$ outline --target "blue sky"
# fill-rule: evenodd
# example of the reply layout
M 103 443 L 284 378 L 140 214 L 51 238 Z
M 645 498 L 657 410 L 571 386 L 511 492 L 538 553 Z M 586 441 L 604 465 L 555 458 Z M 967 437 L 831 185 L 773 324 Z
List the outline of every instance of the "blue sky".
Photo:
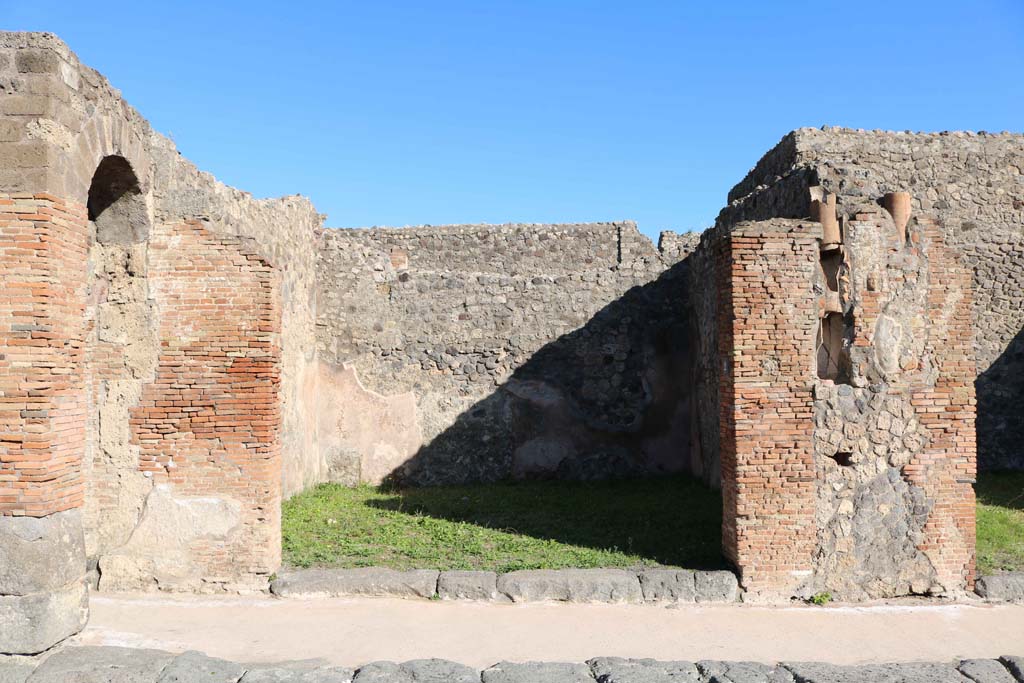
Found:
M 1024 123 L 1024 0 L 929 0 L 646 2 L 532 2 L 258 2 L 58 2 L 47 0 L 0 0 L 3 29 L 55 31 L 88 63 L 105 74 L 158 130 L 172 136 L 184 154 L 223 181 L 262 197 L 298 193 L 309 196 L 335 227 L 518 221 L 541 222 L 635 219 L 643 231 L 699 229 L 711 224 L 732 185 L 791 128 L 824 124 L 905 130 L 1022 130 Z

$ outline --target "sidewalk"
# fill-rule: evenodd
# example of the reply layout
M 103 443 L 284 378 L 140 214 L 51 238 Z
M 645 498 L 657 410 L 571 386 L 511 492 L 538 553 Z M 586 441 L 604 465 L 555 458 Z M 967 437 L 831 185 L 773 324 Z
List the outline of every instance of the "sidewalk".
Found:
M 244 662 L 273 662 L 314 658 L 349 667 L 377 660 L 401 661 L 422 658 L 444 658 L 482 669 L 499 661 L 583 661 L 599 655 L 670 660 L 824 661 L 839 664 L 990 658 L 1024 651 L 1024 605 L 901 605 L 814 607 L 774 607 L 730 605 L 664 607 L 647 605 L 530 604 L 518 605 L 373 598 L 361 599 L 286 600 L 266 597 L 182 597 L 94 594 L 90 601 L 92 616 L 88 627 L 75 641 L 87 645 L 118 645 L 179 651 L 194 649 L 215 657 Z

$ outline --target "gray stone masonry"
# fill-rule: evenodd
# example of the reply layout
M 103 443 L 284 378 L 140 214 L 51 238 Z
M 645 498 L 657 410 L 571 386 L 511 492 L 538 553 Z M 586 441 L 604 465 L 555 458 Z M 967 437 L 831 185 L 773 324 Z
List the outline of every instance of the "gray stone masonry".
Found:
M 498 575 L 492 572 L 417 570 L 403 572 L 384 568 L 361 568 L 357 569 L 308 569 L 283 572 L 271 585 L 271 591 L 280 597 L 304 599 L 350 596 L 368 596 L 462 600 L 529 602 L 542 601 L 636 603 L 649 602 L 698 603 L 731 603 L 741 599 L 737 576 L 726 570 L 695 571 L 678 569 L 645 569 L 638 572 L 619 569 L 522 570 Z
M 1024 572 L 1011 572 L 1000 574 L 984 576 L 978 579 L 976 586 L 976 593 L 984 598 L 995 601 L 1012 602 L 1024 602 Z
M 842 666 L 823 663 L 765 663 L 709 661 L 689 662 L 599 657 L 580 663 L 536 662 L 500 662 L 481 671 L 455 662 L 436 659 L 413 660 L 401 663 L 384 661 L 368 663 L 355 669 L 328 665 L 317 660 L 253 665 L 235 663 L 192 652 L 177 655 L 163 651 L 114 647 L 64 647 L 43 658 L 0 658 L 0 683 L 190 683 L 201 681 L 212 683 L 1024 683 L 1024 657 L 1005 656 L 999 659 L 980 659 L 934 663 L 901 663 Z

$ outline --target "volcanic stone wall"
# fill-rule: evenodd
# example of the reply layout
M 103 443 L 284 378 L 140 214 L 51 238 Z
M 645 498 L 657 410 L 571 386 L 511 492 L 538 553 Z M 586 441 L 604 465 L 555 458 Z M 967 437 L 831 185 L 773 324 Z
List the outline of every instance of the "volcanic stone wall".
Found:
M 1024 468 L 1024 411 L 1019 410 L 1024 398 L 1024 135 L 1004 133 L 994 134 L 962 132 L 919 134 L 827 128 L 801 129 L 787 135 L 729 194 L 729 204 L 719 216 L 719 224 L 776 217 L 801 218 L 810 215 L 809 187 L 819 185 L 837 195 L 839 205 L 853 206 L 867 200 L 876 200 L 891 190 L 911 193 L 913 210 L 938 217 L 948 245 L 958 252 L 972 272 L 974 288 L 973 355 L 977 365 L 978 435 L 979 466 L 985 469 Z
M 685 264 L 668 267 L 666 261 L 682 260 L 693 243 L 668 235 L 674 246 L 667 260 L 631 223 L 568 225 L 484 225 L 325 231 L 319 260 L 318 339 L 321 363 L 321 444 L 335 480 L 347 482 L 393 480 L 429 484 L 546 476 L 589 478 L 687 470 L 695 432 L 688 388 L 692 369 L 692 338 L 687 315 Z

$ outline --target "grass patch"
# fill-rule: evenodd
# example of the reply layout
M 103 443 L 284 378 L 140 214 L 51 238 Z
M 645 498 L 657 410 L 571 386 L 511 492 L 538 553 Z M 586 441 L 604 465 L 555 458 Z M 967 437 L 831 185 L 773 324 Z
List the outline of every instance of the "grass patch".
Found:
M 501 571 L 536 568 L 673 566 L 691 568 L 724 567 L 720 552 L 721 501 L 719 494 L 686 477 L 587 483 L 545 481 L 387 491 L 365 485 L 353 488 L 326 483 L 284 502 L 282 527 L 285 564 L 297 567 L 329 566 L 336 567 L 388 566 L 393 568 L 478 569 Z M 1024 472 L 980 474 L 976 485 L 978 566 L 981 574 L 1024 570 Z
M 978 568 L 981 574 L 990 574 L 1005 571 L 1024 571 L 1024 472 L 980 473 L 975 487 L 977 498 L 977 542 Z
M 718 493 L 687 477 L 611 482 L 524 482 L 469 486 L 435 487 L 387 491 L 368 486 L 348 487 L 326 483 L 284 502 L 282 526 L 284 561 L 295 567 L 329 566 L 336 567 L 386 566 L 398 569 L 426 568 L 507 571 L 538 568 L 674 566 L 692 568 L 724 567 L 720 552 L 721 499 Z

